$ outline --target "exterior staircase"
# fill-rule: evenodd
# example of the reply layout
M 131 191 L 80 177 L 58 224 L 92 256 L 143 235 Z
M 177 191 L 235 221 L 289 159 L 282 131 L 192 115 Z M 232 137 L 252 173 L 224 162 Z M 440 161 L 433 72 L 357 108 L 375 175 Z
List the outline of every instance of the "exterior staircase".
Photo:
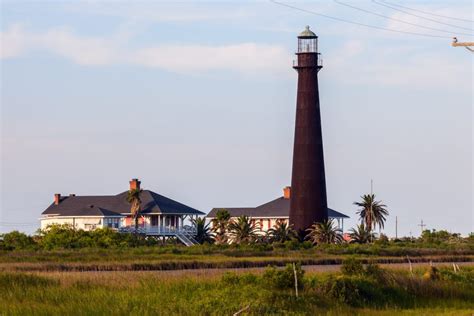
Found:
M 176 236 L 184 245 L 188 246 L 192 246 L 198 244 L 198 243 L 191 235 L 184 233 L 177 233 Z

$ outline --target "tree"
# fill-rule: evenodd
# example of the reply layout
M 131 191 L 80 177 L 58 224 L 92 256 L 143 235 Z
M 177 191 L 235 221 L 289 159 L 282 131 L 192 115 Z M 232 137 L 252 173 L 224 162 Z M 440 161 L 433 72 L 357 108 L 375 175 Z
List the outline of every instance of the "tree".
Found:
M 386 208 L 387 206 L 380 201 L 375 201 L 375 194 L 369 194 L 361 196 L 362 202 L 355 202 L 353 204 L 361 208 L 357 212 L 367 228 L 367 229 L 371 230 L 375 229 L 377 225 L 381 228 L 383 228 L 386 217 L 389 214 Z
M 196 217 L 191 220 L 192 224 L 195 226 L 196 230 L 195 240 L 201 244 L 205 242 L 209 242 L 210 243 L 213 241 L 210 230 L 209 225 L 209 223 L 206 224 L 206 222 L 205 217 Z
M 128 191 L 127 198 L 126 198 L 128 203 L 130 203 L 130 208 L 132 216 L 134 220 L 135 226 L 135 233 L 138 233 L 138 221 L 141 210 L 141 196 L 142 190 L 140 189 L 133 189 Z
M 227 230 L 230 218 L 231 218 L 230 214 L 227 210 L 223 209 L 219 209 L 216 214 L 216 216 L 212 221 L 212 231 L 214 234 L 214 238 L 217 244 L 223 244 L 227 243 Z
M 341 243 L 343 239 L 342 236 L 342 231 L 335 226 L 333 221 L 334 220 L 330 219 L 319 223 L 315 222 L 311 227 L 306 230 L 309 234 L 305 238 L 309 240 L 314 244 L 318 244 L 325 243 L 327 244 L 332 243 Z
M 357 243 L 362 244 L 366 243 L 371 242 L 374 240 L 374 235 L 371 231 L 371 230 L 366 227 L 364 223 L 361 224 L 356 226 L 356 228 L 352 228 L 350 231 L 349 235 L 351 238 L 351 243 Z
M 27 249 L 34 248 L 36 245 L 32 237 L 18 231 L 12 231 L 12 232 L 1 235 L 0 233 L 0 240 L 2 240 L 2 245 L 0 249 L 10 250 Z
M 230 222 L 228 226 L 229 232 L 230 238 L 231 236 L 232 241 L 238 244 L 243 243 L 249 243 L 253 242 L 258 238 L 257 231 L 257 225 L 253 222 L 251 220 L 248 216 L 243 215 L 238 217 L 236 221 Z
M 267 231 L 269 237 L 272 242 L 284 242 L 290 240 L 296 239 L 297 237 L 296 231 L 291 227 L 294 225 L 289 225 L 284 221 L 282 221 L 278 220 L 275 225 Z

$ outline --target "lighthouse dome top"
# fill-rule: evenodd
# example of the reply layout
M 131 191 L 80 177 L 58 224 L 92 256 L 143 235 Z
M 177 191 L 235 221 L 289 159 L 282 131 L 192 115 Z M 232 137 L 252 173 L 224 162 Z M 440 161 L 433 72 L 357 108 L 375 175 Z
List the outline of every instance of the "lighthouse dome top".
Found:
M 310 30 L 310 26 L 306 26 L 304 31 L 301 32 L 298 36 L 298 38 L 317 38 L 317 35 L 315 33 Z

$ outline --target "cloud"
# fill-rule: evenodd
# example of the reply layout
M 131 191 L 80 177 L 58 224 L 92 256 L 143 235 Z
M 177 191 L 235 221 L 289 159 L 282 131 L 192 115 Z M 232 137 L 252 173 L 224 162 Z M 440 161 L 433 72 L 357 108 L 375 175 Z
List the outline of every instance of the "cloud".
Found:
M 288 72 L 287 66 L 290 61 L 290 54 L 283 46 L 252 43 L 243 43 L 224 45 L 189 45 L 167 44 L 145 47 L 131 48 L 127 37 L 115 36 L 105 38 L 101 37 L 86 37 L 77 35 L 67 28 L 54 28 L 42 33 L 32 33 L 27 31 L 19 24 L 15 24 L 0 34 L 2 46 L 0 58 L 10 58 L 19 57 L 33 51 L 44 51 L 61 56 L 78 64 L 92 66 L 102 66 L 118 64 L 127 64 L 158 68 L 182 73 L 200 71 L 226 70 L 241 73 L 254 73 L 261 70 L 268 70 L 272 72 Z
M 164 2 L 142 1 L 143 2 L 125 3 L 115 2 L 111 3 L 103 2 L 73 3 L 67 3 L 63 4 L 63 10 L 94 15 L 110 16 L 131 19 L 136 19 L 147 22 L 197 22 L 217 20 L 224 21 L 253 17 L 258 14 L 253 11 L 240 8 L 236 8 L 232 5 L 220 5 L 220 9 L 215 5 L 205 5 L 186 2 Z
M 454 56 L 452 51 L 434 51 L 427 49 L 421 49 L 415 44 L 407 44 L 396 47 L 380 47 L 372 45 L 360 40 L 349 40 L 333 51 L 328 53 L 331 57 L 325 59 L 325 66 L 329 70 L 328 75 L 332 80 L 349 84 L 372 86 L 394 86 L 431 89 L 436 88 L 470 92 L 472 83 L 470 67 L 466 67 L 466 63 L 460 60 L 456 62 L 450 61 Z M 363 64 L 363 71 L 359 70 Z M 378 52 L 373 54 L 375 48 Z
M 21 24 L 14 24 L 5 32 L 1 32 L 0 35 L 0 58 L 8 58 L 15 57 L 21 55 L 26 48 L 27 43 L 23 29 Z
M 131 62 L 142 65 L 179 71 L 214 70 L 224 69 L 242 72 L 251 72 L 268 69 L 279 70 L 287 66 L 290 54 L 282 47 L 271 45 L 248 43 L 237 44 L 222 46 L 202 46 L 198 45 L 184 46 L 169 45 L 138 50 L 131 55 Z

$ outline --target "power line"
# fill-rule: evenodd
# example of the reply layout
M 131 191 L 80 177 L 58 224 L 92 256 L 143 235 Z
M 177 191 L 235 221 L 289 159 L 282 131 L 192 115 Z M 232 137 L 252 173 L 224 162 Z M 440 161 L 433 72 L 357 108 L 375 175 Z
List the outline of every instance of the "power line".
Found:
M 461 21 L 465 22 L 474 23 L 474 20 L 464 19 L 462 18 L 452 17 L 444 15 L 435 14 L 433 13 L 420 10 L 411 8 L 397 4 L 391 3 L 387 1 L 381 0 L 384 2 L 389 4 L 393 6 L 399 7 L 413 11 L 422 13 L 428 15 L 444 18 L 449 19 Z
M 474 34 L 470 33 L 456 33 L 449 31 L 444 30 L 430 27 L 414 23 L 409 22 L 395 18 L 381 14 L 368 10 L 358 7 L 345 3 L 341 2 L 337 0 L 333 0 L 335 3 L 360 11 L 377 16 L 384 18 L 402 23 L 409 25 L 415 26 L 421 28 L 442 32 L 455 35 L 461 35 L 474 36 Z
M 427 37 L 436 38 L 450 38 L 452 37 L 444 36 L 427 34 L 414 32 L 397 30 L 393 29 L 366 24 L 349 20 L 328 15 L 309 10 L 294 6 L 286 4 L 287 3 L 278 2 L 274 0 L 270 0 L 272 3 L 289 8 L 300 11 L 315 15 L 342 22 L 365 27 L 374 29 L 381 30 L 398 33 L 411 35 Z
M 474 31 L 473 29 L 459 26 L 443 22 L 433 19 L 422 16 L 405 11 L 384 3 L 379 2 L 376 0 L 372 0 L 375 4 L 389 8 L 396 11 L 402 12 L 408 15 L 414 16 L 419 18 L 433 22 L 447 26 L 449 26 L 455 28 L 471 31 Z
M 4 224 L 0 224 L 0 227 L 26 227 L 39 226 L 38 222 L 37 224 L 18 224 L 12 225 Z
M 39 222 L 0 222 L 0 226 L 8 227 L 9 226 L 29 226 L 38 225 Z

